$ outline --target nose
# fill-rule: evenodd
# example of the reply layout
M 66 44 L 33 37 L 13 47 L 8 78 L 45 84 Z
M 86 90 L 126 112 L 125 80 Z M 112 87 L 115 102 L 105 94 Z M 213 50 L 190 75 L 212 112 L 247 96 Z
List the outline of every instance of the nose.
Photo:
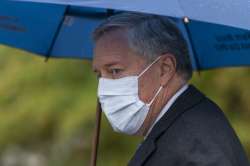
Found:
M 112 75 L 106 71 L 105 70 L 101 70 L 99 74 L 99 77 L 108 78 L 110 78 L 111 80 L 112 76 Z

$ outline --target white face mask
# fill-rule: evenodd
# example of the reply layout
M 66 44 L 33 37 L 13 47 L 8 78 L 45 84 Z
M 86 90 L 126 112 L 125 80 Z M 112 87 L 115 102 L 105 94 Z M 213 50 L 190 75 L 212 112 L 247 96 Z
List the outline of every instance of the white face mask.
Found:
M 145 103 L 140 100 L 138 90 L 138 81 L 139 77 L 143 75 L 150 67 L 160 59 L 159 57 L 137 76 L 129 76 L 118 79 L 113 79 L 101 78 L 99 79 L 98 92 L 99 101 L 100 101 L 102 109 L 114 130 L 114 131 L 131 135 L 135 134 L 139 130 L 143 123 L 147 115 L 151 105 L 154 101 L 161 90 L 162 85 L 158 90 L 152 99 L 149 103 Z

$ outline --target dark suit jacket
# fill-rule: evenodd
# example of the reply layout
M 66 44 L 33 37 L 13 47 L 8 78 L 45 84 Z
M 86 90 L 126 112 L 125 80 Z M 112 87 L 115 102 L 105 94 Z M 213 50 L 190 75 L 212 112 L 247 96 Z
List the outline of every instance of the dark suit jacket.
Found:
M 198 90 L 194 86 L 190 85 L 188 89 L 184 93 L 180 95 L 168 111 L 156 124 L 148 136 L 138 148 L 135 154 L 128 165 L 131 166 L 249 166 L 248 160 L 242 147 L 234 131 L 218 106 L 206 97 Z

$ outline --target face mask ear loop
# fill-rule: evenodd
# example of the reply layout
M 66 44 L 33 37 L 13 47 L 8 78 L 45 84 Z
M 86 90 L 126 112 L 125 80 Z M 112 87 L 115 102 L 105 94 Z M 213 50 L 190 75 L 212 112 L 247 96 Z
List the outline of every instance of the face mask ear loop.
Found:
M 162 57 L 160 56 L 157 58 L 147 67 L 138 75 L 138 78 L 142 75 L 154 64 Z
M 160 92 L 162 90 L 163 86 L 160 86 L 160 87 L 153 98 L 150 103 L 146 104 L 150 107 Z

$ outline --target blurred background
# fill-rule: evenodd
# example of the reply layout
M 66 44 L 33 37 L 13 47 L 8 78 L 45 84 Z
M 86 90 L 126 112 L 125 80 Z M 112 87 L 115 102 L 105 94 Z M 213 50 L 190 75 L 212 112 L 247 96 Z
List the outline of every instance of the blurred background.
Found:
M 94 127 L 95 117 L 97 78 L 91 70 L 91 62 L 80 60 L 62 60 L 50 59 L 45 63 L 44 58 L 6 47 L 0 45 L 0 166 L 87 166 L 90 160 L 91 142 Z M 250 91 L 249 87 L 250 83 L 250 68 L 232 68 L 230 69 L 220 69 L 196 73 L 191 81 L 195 85 L 209 97 L 217 103 L 224 111 L 240 139 L 250 159 Z M 129 161 L 142 138 L 124 135 L 113 132 L 106 119 L 103 115 L 101 132 L 100 145 L 98 161 L 98 165 L 103 166 L 124 166 Z

